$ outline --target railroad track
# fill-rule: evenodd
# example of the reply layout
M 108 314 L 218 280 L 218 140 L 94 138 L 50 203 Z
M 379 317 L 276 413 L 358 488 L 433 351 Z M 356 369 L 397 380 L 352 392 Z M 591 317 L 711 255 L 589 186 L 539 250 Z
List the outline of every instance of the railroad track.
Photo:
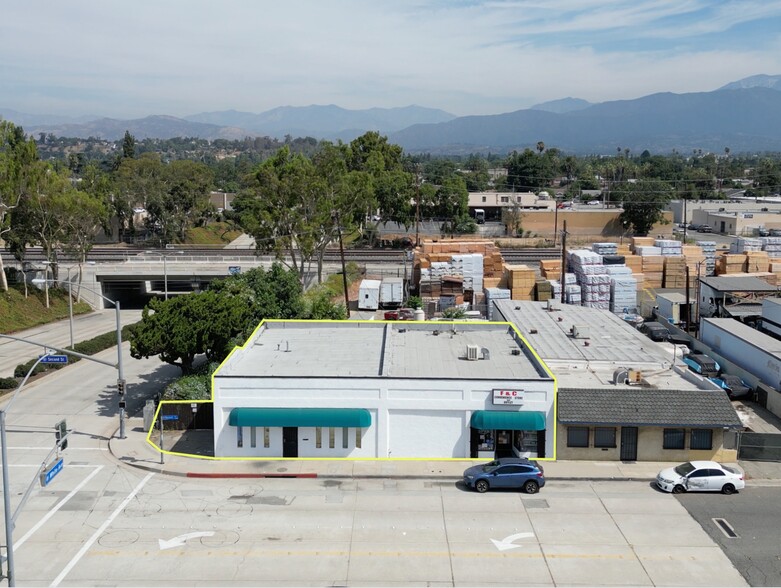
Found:
M 223 258 L 253 258 L 257 256 L 253 249 L 186 248 L 171 250 L 165 249 L 153 250 L 141 248 L 94 247 L 87 257 L 88 262 L 101 263 L 122 262 L 131 259 L 141 259 L 146 258 L 153 261 L 163 254 L 167 254 L 169 260 L 177 257 L 217 261 Z M 345 257 L 347 261 L 375 263 L 403 263 L 408 252 L 402 250 L 380 249 L 345 249 Z M 500 250 L 505 261 L 512 264 L 533 262 L 543 259 L 551 259 L 560 257 L 561 253 L 559 248 L 529 248 L 513 249 L 505 248 Z M 34 248 L 27 251 L 25 259 L 34 263 L 44 261 L 44 257 L 40 249 Z M 340 260 L 339 250 L 328 250 L 325 255 L 325 262 L 336 262 Z M 77 258 L 61 252 L 59 258 L 61 264 L 68 265 L 77 263 Z M 15 258 L 6 251 L 2 251 L 3 262 L 10 264 L 15 263 Z M 272 259 L 272 256 L 260 256 L 261 258 Z

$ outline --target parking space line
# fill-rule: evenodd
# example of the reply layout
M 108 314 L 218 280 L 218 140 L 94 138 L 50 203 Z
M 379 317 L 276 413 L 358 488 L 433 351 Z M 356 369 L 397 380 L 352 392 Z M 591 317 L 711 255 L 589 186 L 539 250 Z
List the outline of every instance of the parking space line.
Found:
M 101 526 L 96 531 L 71 560 L 57 577 L 50 585 L 51 588 L 56 588 L 78 562 L 114 520 L 124 509 L 155 473 L 148 473 L 141 481 Z
M 22 545 L 59 510 L 105 466 L 90 466 L 97 468 L 92 472 L 67 495 L 59 502 L 37 523 L 18 541 L 14 545 L 14 551 Z

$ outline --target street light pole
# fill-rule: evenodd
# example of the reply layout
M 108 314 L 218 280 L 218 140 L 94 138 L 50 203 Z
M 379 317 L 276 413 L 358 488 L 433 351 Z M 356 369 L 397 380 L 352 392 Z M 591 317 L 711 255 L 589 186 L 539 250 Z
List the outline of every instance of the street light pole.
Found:
M 13 532 L 14 524 L 11 513 L 10 496 L 9 467 L 7 453 L 6 420 L 6 414 L 16 397 L 27 381 L 34 370 L 44 357 L 48 356 L 48 352 L 39 357 L 29 370 L 26 376 L 16 389 L 13 396 L 4 409 L 0 409 L 0 443 L 2 443 L 2 449 L 1 454 L 2 466 L 3 502 L 4 510 L 6 545 L 7 573 L 8 587 L 15 586 L 15 572 L 13 546 Z
M 167 302 L 168 298 L 168 291 L 167 268 L 167 256 L 163 254 L 164 270 L 164 289 L 165 293 L 164 298 Z
M 70 346 L 72 350 L 74 347 L 73 316 L 72 286 L 70 271 L 71 267 L 67 268 L 68 291 L 69 313 L 69 322 L 70 342 Z
M 121 309 L 119 300 L 112 300 L 100 293 L 84 286 L 82 287 L 92 292 L 106 301 L 114 305 L 115 309 L 116 317 L 117 349 L 117 361 L 116 368 L 118 372 L 117 386 L 119 398 L 119 439 L 125 439 L 125 402 L 124 398 L 125 390 L 125 383 L 123 366 L 122 349 Z M 70 308 L 71 334 L 71 348 L 73 348 L 73 342 L 72 327 L 73 319 L 72 304 Z M 48 287 L 48 280 L 45 281 Z M 34 284 L 38 280 L 33 280 Z

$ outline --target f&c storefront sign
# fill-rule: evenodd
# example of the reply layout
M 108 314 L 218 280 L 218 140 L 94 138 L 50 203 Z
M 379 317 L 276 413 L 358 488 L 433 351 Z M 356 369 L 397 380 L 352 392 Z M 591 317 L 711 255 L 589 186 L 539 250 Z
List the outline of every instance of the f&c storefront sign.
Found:
M 493 405 L 519 405 L 523 404 L 524 396 L 524 390 L 493 389 Z

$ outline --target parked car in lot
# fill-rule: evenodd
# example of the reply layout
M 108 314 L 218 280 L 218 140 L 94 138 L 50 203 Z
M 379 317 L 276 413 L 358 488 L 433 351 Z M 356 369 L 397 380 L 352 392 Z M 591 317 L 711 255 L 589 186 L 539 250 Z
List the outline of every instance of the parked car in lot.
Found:
M 739 398 L 747 396 L 752 392 L 751 388 L 737 376 L 727 374 L 723 374 L 718 377 L 711 377 L 710 380 L 718 385 L 727 392 L 728 397 L 731 399 Z
M 403 320 L 414 320 L 414 309 L 406 308 L 399 308 L 401 309 L 392 310 L 384 312 L 384 320 L 402 321 Z
M 781 236 L 781 229 L 770 229 L 769 232 L 769 236 L 773 237 L 777 237 Z
M 532 494 L 537 493 L 539 489 L 545 485 L 545 481 L 543 468 L 535 461 L 524 458 L 500 458 L 488 463 L 468 468 L 464 473 L 463 478 L 464 483 L 467 487 L 473 488 L 478 492 L 483 493 L 493 488 L 513 488 L 522 489 L 527 493 Z
M 698 231 L 701 225 L 693 223 L 690 223 L 686 228 L 691 231 Z
M 652 321 L 642 323 L 637 329 L 645 334 L 654 341 L 667 341 L 670 336 L 668 329 L 658 322 Z
M 691 351 L 691 352 L 683 356 L 682 361 L 694 372 L 708 378 L 718 376 L 721 369 L 720 365 L 714 360 L 708 356 L 698 351 Z
M 691 461 L 660 471 L 656 478 L 656 485 L 663 491 L 677 494 L 689 491 L 719 491 L 725 494 L 731 494 L 745 487 L 745 483 L 743 473 L 734 468 L 723 465 L 713 461 Z
M 699 232 L 702 233 L 713 233 L 713 229 L 711 226 L 707 225 L 700 225 L 698 229 L 695 229 Z

